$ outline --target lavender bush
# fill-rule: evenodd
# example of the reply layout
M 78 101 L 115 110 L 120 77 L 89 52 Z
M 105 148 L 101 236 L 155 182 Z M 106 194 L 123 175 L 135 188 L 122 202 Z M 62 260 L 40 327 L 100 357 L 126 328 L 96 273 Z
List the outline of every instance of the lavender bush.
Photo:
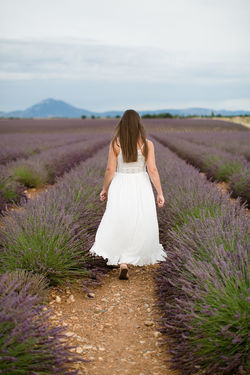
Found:
M 14 181 L 11 177 L 11 176 L 5 174 L 6 171 L 0 166 L 0 213 L 5 211 L 7 210 L 10 203 L 11 202 L 16 203 L 20 201 L 21 199 L 26 200 L 26 197 L 24 193 L 24 185 L 17 181 Z
M 32 296 L 37 295 L 41 297 L 42 301 L 46 301 L 47 297 L 48 288 L 49 282 L 47 278 L 40 274 L 34 274 L 33 272 L 22 269 L 17 269 L 13 271 L 6 273 L 6 277 L 1 281 L 5 284 L 4 286 L 6 293 L 13 287 L 14 281 L 16 284 L 15 288 L 16 292 L 20 293 L 22 289 L 26 289 L 27 293 Z
M 232 197 L 236 198 L 236 197 L 240 196 L 241 197 L 247 202 L 248 202 L 248 206 L 250 209 L 250 176 L 249 178 L 250 173 L 249 168 L 243 168 L 241 171 L 232 175 L 229 182 L 229 188 L 232 192 Z
M 179 370 L 181 374 L 186 375 L 205 374 L 209 375 L 240 374 L 247 374 L 249 369 L 248 354 L 249 346 L 247 317 L 249 313 L 249 279 L 247 273 L 247 260 L 249 256 L 249 242 L 250 222 L 238 197 L 232 205 L 229 201 L 229 194 L 224 195 L 216 189 L 215 183 L 201 178 L 197 170 L 180 159 L 169 150 L 158 143 L 154 141 L 158 162 L 158 166 L 166 202 L 165 208 L 159 210 L 160 238 L 168 254 L 168 260 L 161 263 L 155 274 L 157 289 L 158 303 L 162 308 L 164 315 L 159 321 L 162 333 L 168 335 L 165 339 L 170 348 L 171 360 L 171 368 Z
M 216 181 L 229 181 L 229 185 L 232 189 L 234 196 L 239 196 L 243 202 L 247 202 L 250 206 L 250 197 L 249 193 L 250 187 L 250 165 L 242 155 L 234 155 L 228 152 L 219 150 L 209 146 L 195 144 L 180 138 L 175 135 L 158 134 L 152 136 L 157 140 L 166 146 L 193 165 L 197 167 L 202 171 L 206 173 L 207 177 Z M 235 183 L 230 184 L 231 179 L 235 181 L 239 175 L 244 175 L 244 180 L 242 179 L 238 180 L 237 187 Z
M 75 346 L 66 345 L 67 337 L 64 333 L 66 327 L 61 326 L 55 327 L 50 323 L 49 319 L 52 314 L 51 309 L 45 310 L 38 296 L 28 294 L 29 284 L 22 288 L 20 278 L 13 278 L 12 282 L 5 280 L 9 277 L 7 272 L 0 277 L 0 374 L 7 375 L 27 375 L 42 374 L 46 375 L 56 374 L 77 375 L 79 370 L 70 370 L 71 364 L 77 361 L 86 362 L 88 361 L 71 351 Z

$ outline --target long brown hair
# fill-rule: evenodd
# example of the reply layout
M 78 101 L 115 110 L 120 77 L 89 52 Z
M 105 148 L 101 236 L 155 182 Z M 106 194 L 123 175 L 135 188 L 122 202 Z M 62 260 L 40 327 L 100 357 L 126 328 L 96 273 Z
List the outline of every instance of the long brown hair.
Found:
M 124 162 L 133 162 L 137 161 L 138 153 L 137 148 L 137 144 L 140 136 L 144 145 L 141 149 L 146 161 L 148 156 L 148 145 L 146 141 L 146 132 L 141 120 L 140 116 L 135 110 L 129 109 L 124 112 L 122 117 L 118 123 L 115 128 L 114 133 L 112 140 L 112 146 L 115 154 L 117 154 L 114 146 L 115 142 L 118 144 L 118 139 L 121 150 Z

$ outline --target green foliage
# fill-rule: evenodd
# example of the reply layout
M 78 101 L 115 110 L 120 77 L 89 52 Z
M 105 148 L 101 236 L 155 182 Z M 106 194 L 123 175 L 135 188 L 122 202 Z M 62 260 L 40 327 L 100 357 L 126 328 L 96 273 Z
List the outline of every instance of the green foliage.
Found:
M 26 152 L 26 154 L 30 156 L 30 155 L 34 155 L 40 151 L 36 148 L 33 149 L 32 147 L 31 149 L 27 149 Z M 46 146 L 43 146 L 43 148 L 46 148 Z M 42 150 L 42 146 L 40 149 Z
M 215 178 L 219 181 L 228 181 L 233 174 L 241 171 L 243 165 L 236 161 L 231 161 L 229 162 L 224 162 L 220 165 L 218 167 L 216 171 L 215 172 Z
M 206 172 L 208 168 L 209 168 L 211 164 L 217 164 L 215 163 L 219 162 L 220 158 L 218 155 L 210 154 L 206 154 L 208 155 L 204 155 L 201 167 L 201 171 Z
M 249 305 L 247 304 L 248 290 L 249 286 L 245 279 L 238 282 L 232 278 L 225 278 L 218 289 L 206 280 L 202 280 L 207 286 L 208 291 L 198 303 L 197 301 L 194 309 L 195 313 L 195 317 L 191 323 L 192 329 L 190 332 L 189 340 L 194 349 L 196 356 L 207 357 L 207 362 L 203 361 L 203 369 L 207 368 L 210 364 L 211 358 L 219 364 L 223 365 L 224 361 L 222 360 L 221 353 L 226 353 L 229 359 L 234 357 L 238 353 L 245 353 L 249 350 L 248 335 L 248 319 Z M 199 342 L 196 340 L 199 334 Z M 199 333 L 203 331 L 203 336 Z
M 145 114 L 140 117 L 144 118 L 172 118 L 176 117 L 174 116 L 168 112 L 164 113 L 156 114 Z
M 247 202 L 248 207 L 250 207 L 250 176 L 249 169 L 244 167 L 240 173 L 236 173 L 232 175 L 229 183 L 229 187 L 232 191 L 233 192 L 232 196 L 234 197 L 238 197 L 239 196 L 242 200 Z
M 46 182 L 47 178 L 46 177 L 48 176 L 44 176 L 32 166 L 30 165 L 19 165 L 12 168 L 11 168 L 10 172 L 12 173 L 12 177 L 16 180 L 28 187 L 38 187 L 43 186 Z
M 19 195 L 17 191 L 17 187 L 15 181 L 13 181 L 9 179 L 5 179 L 5 180 L 0 182 L 0 190 L 3 196 L 7 202 L 14 201 L 18 198 Z
M 43 219 L 43 217 L 30 217 L 30 219 L 26 217 L 26 227 L 19 225 L 16 229 L 14 238 L 10 237 L 6 239 L 4 245 L 5 249 L 1 257 L 0 267 L 2 273 L 6 270 L 12 271 L 18 269 L 24 269 L 39 274 L 43 275 L 50 280 L 51 284 L 64 283 L 65 279 L 77 275 L 86 275 L 86 270 L 80 268 L 80 257 L 83 261 L 85 253 L 83 249 L 84 245 L 80 239 L 74 238 L 73 230 L 70 230 L 62 220 L 55 219 L 53 224 L 48 225 Z
M 238 180 L 234 182 L 233 188 L 235 193 L 239 196 L 241 196 L 243 191 L 245 191 L 245 187 L 246 183 L 249 183 L 249 177 L 246 173 L 245 175 L 242 174 L 238 176 Z M 248 193 L 248 197 L 250 201 L 250 199 L 249 192 Z
M 173 225 L 173 229 L 178 232 L 180 229 L 181 231 L 182 226 L 189 223 L 191 217 L 192 218 L 204 220 L 209 217 L 217 217 L 220 215 L 221 207 L 213 203 L 207 202 L 202 203 L 204 204 L 200 204 L 188 207 L 177 212 L 172 224 Z

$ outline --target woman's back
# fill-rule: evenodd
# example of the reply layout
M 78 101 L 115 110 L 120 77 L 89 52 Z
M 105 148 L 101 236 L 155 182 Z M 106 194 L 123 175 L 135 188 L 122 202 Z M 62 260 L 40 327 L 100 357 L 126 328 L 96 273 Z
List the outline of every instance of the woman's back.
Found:
M 122 150 L 120 146 L 120 151 L 118 155 L 117 166 L 116 172 L 125 173 L 131 173 L 146 172 L 146 165 L 145 158 L 142 152 L 142 149 L 144 145 L 142 144 L 140 148 L 141 149 L 136 150 L 138 151 L 138 157 L 137 161 L 128 163 L 123 161 L 122 152 Z

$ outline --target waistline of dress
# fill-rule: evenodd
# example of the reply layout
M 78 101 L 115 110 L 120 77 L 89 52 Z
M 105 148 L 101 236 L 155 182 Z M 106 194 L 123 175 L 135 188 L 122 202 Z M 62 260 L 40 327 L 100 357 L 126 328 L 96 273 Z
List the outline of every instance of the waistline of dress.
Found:
M 143 174 L 147 174 L 149 173 L 145 170 L 141 170 L 143 171 L 131 172 L 127 172 L 115 171 L 115 174 L 121 174 L 128 175 Z

